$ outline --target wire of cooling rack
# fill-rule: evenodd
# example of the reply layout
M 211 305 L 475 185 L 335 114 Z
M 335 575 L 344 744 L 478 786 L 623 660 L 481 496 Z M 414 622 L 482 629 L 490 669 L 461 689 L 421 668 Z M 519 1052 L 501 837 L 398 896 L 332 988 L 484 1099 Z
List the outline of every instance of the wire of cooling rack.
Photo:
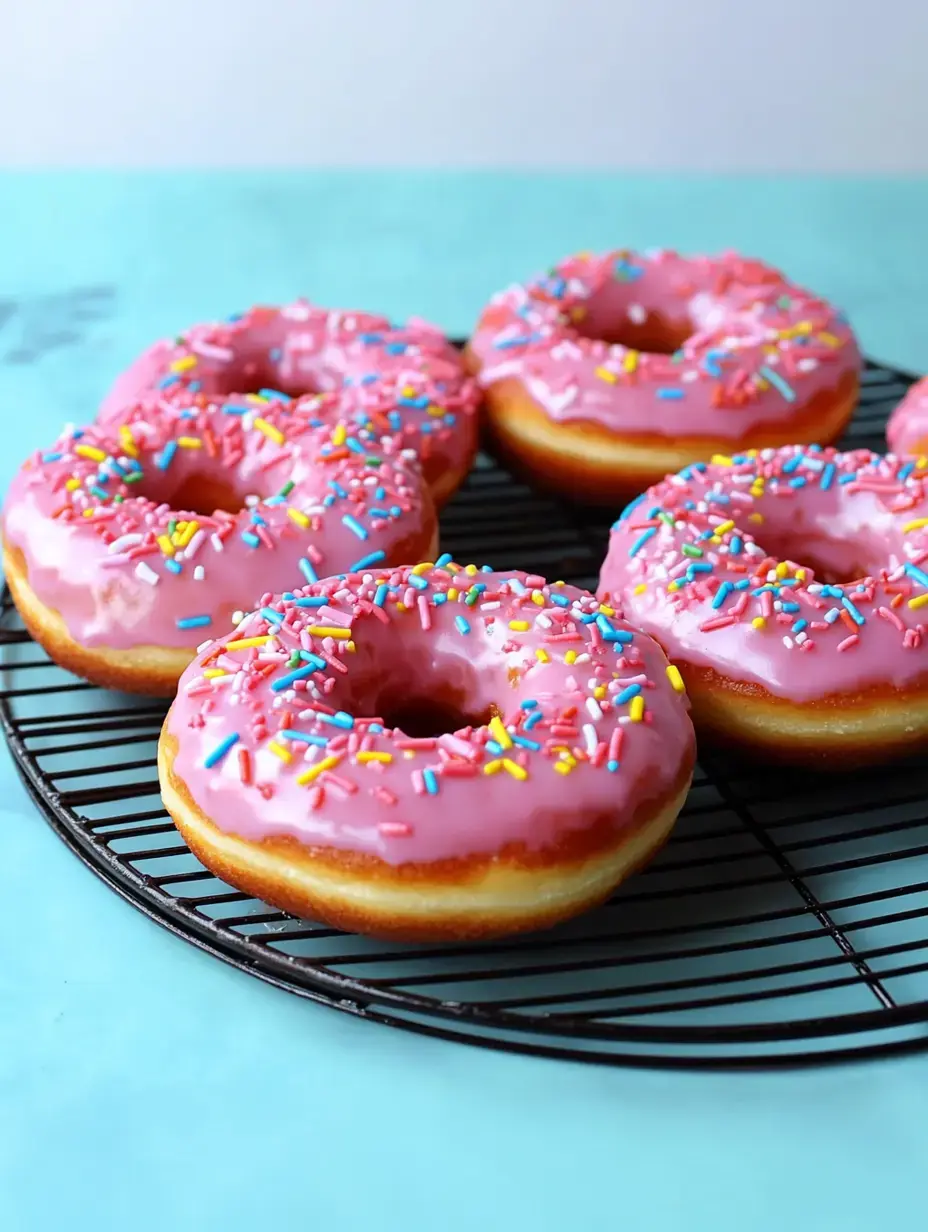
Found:
M 663 854 L 597 911 L 551 932 L 492 944 L 414 946 L 371 941 L 283 914 L 218 881 L 193 858 L 161 805 L 154 754 L 165 705 L 98 690 L 56 667 L 28 636 L 5 592 L 0 611 L 0 724 L 24 782 L 46 820 L 84 863 L 129 902 L 187 941 L 276 986 L 366 1019 L 487 1047 L 603 1063 L 691 1068 L 810 1064 L 921 1048 L 928 1042 L 928 767 L 918 763 L 833 777 L 769 769 L 715 752 L 702 756 L 686 807 Z M 443 547 L 454 556 L 547 574 L 592 589 L 604 551 L 610 518 L 533 492 L 482 455 L 468 482 L 443 515 Z M 913 379 L 905 372 L 868 362 L 859 407 L 844 443 L 880 449 L 885 418 Z M 502 502 L 508 511 L 503 534 L 496 511 Z

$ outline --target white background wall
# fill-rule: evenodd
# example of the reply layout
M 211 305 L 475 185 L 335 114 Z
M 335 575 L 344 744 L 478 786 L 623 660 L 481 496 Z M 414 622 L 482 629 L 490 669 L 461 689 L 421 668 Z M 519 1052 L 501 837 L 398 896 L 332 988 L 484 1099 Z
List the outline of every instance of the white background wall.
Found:
M 0 0 L 0 161 L 24 163 L 203 165 L 251 164 L 569 166 L 724 170 L 928 171 L 928 0 L 307 0 Z

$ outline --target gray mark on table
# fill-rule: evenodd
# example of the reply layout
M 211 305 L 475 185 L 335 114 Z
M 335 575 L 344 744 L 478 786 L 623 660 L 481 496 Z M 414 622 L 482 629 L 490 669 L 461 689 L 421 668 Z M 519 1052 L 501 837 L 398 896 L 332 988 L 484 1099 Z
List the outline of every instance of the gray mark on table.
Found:
M 112 285 L 87 285 L 51 294 L 31 297 L 0 297 L 0 364 L 25 365 L 35 363 L 53 351 L 82 344 L 87 339 L 96 323 L 111 318 L 115 312 L 116 290 Z

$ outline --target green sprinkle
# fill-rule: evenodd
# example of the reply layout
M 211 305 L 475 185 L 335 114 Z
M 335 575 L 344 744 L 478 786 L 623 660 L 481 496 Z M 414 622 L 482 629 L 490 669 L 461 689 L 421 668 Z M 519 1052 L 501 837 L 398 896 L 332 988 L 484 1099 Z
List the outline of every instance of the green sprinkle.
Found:
M 686 556 L 694 558 L 701 558 L 704 554 L 703 550 L 693 545 L 687 544 L 683 544 L 681 549 L 683 554 Z

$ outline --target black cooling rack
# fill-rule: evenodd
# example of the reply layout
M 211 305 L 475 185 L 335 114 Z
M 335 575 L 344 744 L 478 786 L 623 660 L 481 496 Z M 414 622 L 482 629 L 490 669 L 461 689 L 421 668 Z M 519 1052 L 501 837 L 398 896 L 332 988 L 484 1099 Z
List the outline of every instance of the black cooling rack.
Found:
M 686 808 L 664 853 L 599 911 L 549 933 L 491 945 L 413 946 L 373 942 L 280 913 L 216 880 L 188 851 L 160 803 L 154 753 L 164 705 L 95 689 L 54 666 L 23 629 L 6 593 L 0 615 L 0 722 L 22 777 L 44 817 L 81 860 L 129 902 L 189 942 L 280 988 L 370 1020 L 493 1048 L 598 1062 L 681 1067 L 741 1067 L 822 1062 L 917 1048 L 928 1042 L 928 765 L 916 763 L 835 778 L 760 768 L 715 752 L 702 758 Z M 443 547 L 457 558 L 528 570 L 594 587 L 611 519 L 540 496 L 483 457 L 443 518 Z M 881 449 L 884 420 L 913 378 L 869 362 L 849 443 Z

